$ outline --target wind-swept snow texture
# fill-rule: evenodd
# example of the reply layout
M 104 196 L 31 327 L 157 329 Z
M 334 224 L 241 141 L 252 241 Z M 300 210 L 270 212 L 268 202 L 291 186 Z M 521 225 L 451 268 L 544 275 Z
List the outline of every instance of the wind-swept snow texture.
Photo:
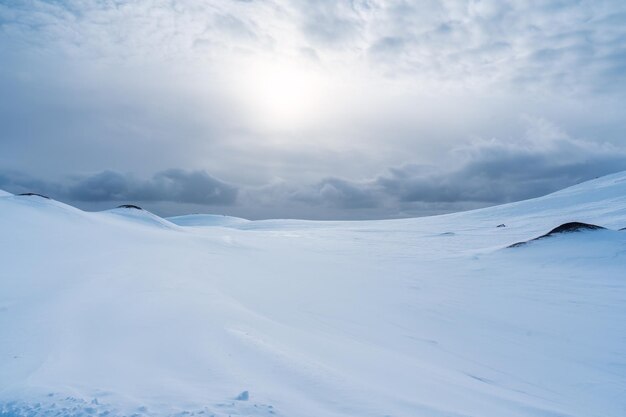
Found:
M 165 415 L 331 417 L 340 416 L 448 417 L 575 416 L 625 417 L 626 413 L 626 232 L 617 230 L 626 226 L 626 172 L 581 184 L 542 198 L 459 214 L 403 220 L 358 222 L 250 221 L 213 222 L 213 217 L 161 219 L 145 211 L 121 209 L 98 213 L 84 212 L 58 202 L 35 197 L 7 196 L 0 198 L 0 416 L 160 416 Z M 539 236 L 562 224 L 577 221 L 602 226 L 608 229 L 559 234 L 514 249 L 506 246 Z

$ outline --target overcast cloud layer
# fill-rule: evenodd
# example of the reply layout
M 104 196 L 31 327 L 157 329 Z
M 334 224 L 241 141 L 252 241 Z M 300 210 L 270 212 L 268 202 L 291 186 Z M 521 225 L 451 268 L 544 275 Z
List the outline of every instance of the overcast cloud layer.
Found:
M 538 196 L 581 181 L 626 168 L 626 3 L 622 1 L 289 1 L 7 1 L 0 5 L 0 190 L 41 192 L 90 210 L 132 201 L 160 213 L 219 212 L 247 217 L 366 218 L 411 216 L 464 209 Z

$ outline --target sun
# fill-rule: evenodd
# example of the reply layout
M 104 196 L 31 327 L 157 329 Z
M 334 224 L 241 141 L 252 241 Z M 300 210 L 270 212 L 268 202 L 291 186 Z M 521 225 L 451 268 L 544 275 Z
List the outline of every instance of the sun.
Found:
M 329 97 L 328 82 L 319 71 L 306 64 L 290 61 L 273 61 L 265 60 L 253 62 L 243 73 L 241 87 L 241 93 L 246 104 L 253 113 L 255 119 L 267 127 L 289 129 L 311 123 L 316 119 Z

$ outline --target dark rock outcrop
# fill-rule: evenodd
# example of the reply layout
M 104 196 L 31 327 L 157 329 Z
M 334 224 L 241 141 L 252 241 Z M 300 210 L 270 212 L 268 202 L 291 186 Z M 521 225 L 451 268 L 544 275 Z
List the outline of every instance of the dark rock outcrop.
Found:
M 21 193 L 17 195 L 22 196 L 36 196 L 47 199 L 50 199 L 50 197 L 41 194 L 29 192 L 27 193 Z
M 571 233 L 583 231 L 601 230 L 606 228 L 600 226 L 579 222 L 568 222 L 570 223 L 565 223 L 553 229 L 547 233 L 538 237 L 522 242 L 517 242 L 507 247 L 510 248 L 522 246 L 532 242 L 559 234 L 567 233 Z
M 135 205 L 129 204 L 124 204 L 117 207 L 118 208 L 125 208 L 129 209 L 144 210 L 140 207 Z

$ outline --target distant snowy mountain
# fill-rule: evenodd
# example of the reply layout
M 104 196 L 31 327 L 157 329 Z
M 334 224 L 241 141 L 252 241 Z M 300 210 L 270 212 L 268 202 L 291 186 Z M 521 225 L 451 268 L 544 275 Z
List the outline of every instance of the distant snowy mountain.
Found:
M 385 221 L 323 222 L 288 220 L 249 221 L 224 216 L 196 215 L 163 219 L 147 211 L 129 207 L 91 213 L 42 197 L 0 195 L 0 416 L 272 416 L 299 417 L 532 416 L 623 417 L 626 413 L 626 233 L 626 178 L 624 172 L 574 186 L 545 197 L 473 211 L 433 217 Z M 583 222 L 607 228 L 555 234 L 511 249 L 512 243 L 530 241 L 567 222 Z

